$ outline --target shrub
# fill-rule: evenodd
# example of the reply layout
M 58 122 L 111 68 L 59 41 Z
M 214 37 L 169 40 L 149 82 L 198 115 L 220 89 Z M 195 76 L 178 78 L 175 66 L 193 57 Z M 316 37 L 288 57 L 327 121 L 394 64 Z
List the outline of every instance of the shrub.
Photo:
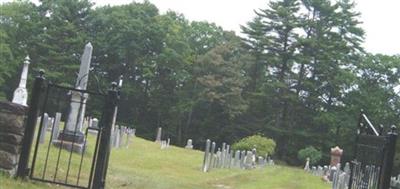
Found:
M 237 142 L 232 145 L 232 149 L 236 151 L 237 150 L 251 150 L 254 148 L 256 148 L 257 152 L 257 154 L 264 155 L 268 153 L 270 155 L 272 155 L 274 152 L 276 145 L 275 141 L 271 139 L 264 137 L 260 135 L 252 135 L 254 136 L 249 136 L 244 138 Z
M 314 146 L 311 146 L 307 147 L 298 151 L 298 157 L 301 161 L 305 162 L 308 156 L 310 159 L 310 164 L 314 164 L 318 162 L 322 157 L 322 153 L 318 150 L 313 147 Z

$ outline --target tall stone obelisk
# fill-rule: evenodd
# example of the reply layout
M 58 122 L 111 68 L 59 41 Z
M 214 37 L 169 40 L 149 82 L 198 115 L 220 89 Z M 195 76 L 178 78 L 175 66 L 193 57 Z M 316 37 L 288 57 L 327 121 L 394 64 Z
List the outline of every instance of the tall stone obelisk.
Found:
M 65 125 L 64 130 L 60 132 L 59 137 L 58 136 L 59 141 L 55 142 L 55 145 L 61 145 L 61 140 L 64 140 L 61 147 L 68 149 L 71 149 L 76 152 L 81 153 L 85 147 L 84 134 L 82 131 L 83 124 L 85 115 L 86 101 L 88 97 L 88 94 L 77 91 L 71 91 L 70 95 L 71 97 L 69 108 L 69 113 Z M 75 84 L 75 89 L 86 90 L 89 76 L 89 72 L 91 60 L 92 52 L 93 48 L 90 42 L 85 45 L 84 53 L 81 58 L 80 70 Z
M 28 95 L 26 87 L 28 73 L 29 63 L 30 65 L 30 60 L 29 56 L 27 56 L 24 61 L 23 67 L 21 75 L 20 82 L 18 88 L 14 91 L 13 98 L 12 102 L 17 104 L 21 104 L 22 105 L 27 106 L 27 103 Z

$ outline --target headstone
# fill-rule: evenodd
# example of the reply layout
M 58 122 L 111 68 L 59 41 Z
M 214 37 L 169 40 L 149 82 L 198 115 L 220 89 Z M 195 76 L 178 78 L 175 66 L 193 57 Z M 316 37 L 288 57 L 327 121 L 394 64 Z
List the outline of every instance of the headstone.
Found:
M 126 148 L 128 148 L 130 143 L 130 138 L 133 132 L 133 129 L 129 128 L 127 128 L 126 133 L 126 140 L 125 144 Z
M 49 117 L 49 123 L 48 124 L 47 131 L 51 131 L 53 127 L 54 123 L 54 118 L 53 117 Z
M 52 142 L 56 141 L 58 137 L 60 124 L 62 114 L 58 112 L 57 112 L 55 116 L 55 117 L 52 130 L 51 133 L 52 131 Z
M 252 150 L 252 167 L 255 167 L 256 163 L 256 156 L 257 158 L 256 154 L 256 150 L 254 147 Z
M 167 141 L 167 148 L 171 147 L 170 146 L 170 138 L 168 138 Z
M 120 136 L 118 147 L 121 147 L 122 145 L 125 132 L 126 128 L 125 126 L 121 126 L 119 132 L 119 138 Z
M 240 161 L 240 168 L 243 169 L 245 168 L 244 164 L 246 155 L 246 153 L 244 150 L 241 152 Z
M 247 153 L 245 157 L 244 164 L 245 169 L 252 169 L 253 167 L 253 155 L 251 151 L 247 151 Z
M 188 149 L 193 149 L 192 140 L 193 139 L 188 139 L 187 142 L 186 146 L 184 147 Z
M 226 145 L 225 159 L 224 164 L 224 168 L 229 168 L 230 160 L 231 156 L 230 149 L 230 145 Z
M 49 122 L 49 117 L 47 113 L 44 113 L 43 120 L 41 120 L 42 125 L 41 126 L 41 130 L 39 142 L 42 143 L 40 144 L 44 143 L 45 139 L 45 137 L 47 129 Z
M 159 143 L 161 144 L 161 149 L 165 149 L 166 147 L 166 142 L 167 141 L 163 140 Z
M 350 167 L 350 163 L 348 162 L 347 161 L 343 170 L 345 174 L 346 172 L 346 174 L 344 179 L 347 186 L 348 182 L 349 184 L 351 171 Z
M 235 154 L 234 165 L 234 167 L 238 167 L 236 168 L 240 167 L 240 152 L 238 149 Z
M 308 156 L 306 162 L 304 169 L 306 171 L 310 171 L 310 159 Z
M 97 118 L 93 118 L 91 122 L 91 125 L 90 126 L 94 128 L 100 128 L 98 126 L 99 120 Z
M 65 125 L 64 130 L 60 132 L 59 136 L 59 140 L 54 143 L 57 146 L 80 153 L 84 151 L 86 143 L 84 135 L 82 131 L 83 123 L 85 115 L 86 106 L 86 102 L 88 98 L 88 94 L 77 91 L 71 91 L 70 96 L 69 114 L 67 115 L 67 119 Z M 89 76 L 89 72 L 92 53 L 93 48 L 90 42 L 85 45 L 84 53 L 81 58 L 81 62 L 79 72 L 75 85 L 75 89 L 86 90 Z M 63 140 L 63 142 L 60 141 Z
M 120 127 L 116 125 L 114 132 L 115 134 L 114 146 L 115 148 L 119 148 L 120 140 Z
M 214 168 L 215 160 L 215 153 L 216 143 L 214 142 L 213 141 L 211 145 L 210 158 L 210 165 L 209 169 Z
M 216 154 L 216 168 L 220 168 L 221 166 L 221 150 L 219 147 Z
M 92 118 L 94 119 L 91 119 L 89 127 L 92 128 L 88 130 L 89 133 L 95 135 L 99 134 L 98 133 L 98 130 L 95 130 L 100 128 L 98 126 L 99 122 L 97 118 Z
M 28 76 L 28 70 L 30 62 L 30 60 L 29 56 L 27 56 L 24 61 L 23 67 L 19 84 L 18 88 L 14 91 L 12 102 L 18 104 L 25 106 L 27 106 L 28 93 L 26 87 L 27 80 Z
M 262 156 L 258 156 L 257 162 L 260 167 L 264 167 L 266 165 L 265 162 L 264 158 Z
M 155 142 L 161 142 L 162 132 L 162 128 L 160 127 L 158 127 L 157 132 L 156 138 Z
M 337 146 L 333 148 L 331 148 L 331 159 L 330 166 L 335 166 L 339 163 L 341 162 L 341 157 L 343 153 L 343 150 L 341 149 Z
M 334 177 L 338 170 L 337 170 L 336 166 L 333 166 L 327 174 L 330 181 L 333 181 L 334 179 Z
M 317 172 L 317 176 L 323 176 L 324 175 L 323 171 L 323 167 L 319 166 L 318 165 Z
M 209 161 L 209 157 L 210 149 L 211 142 L 208 138 L 206 141 L 206 143 L 204 156 L 203 165 L 203 172 L 207 172 L 208 170 L 209 164 L 208 166 Z
M 317 175 L 317 169 L 314 165 L 313 167 L 312 165 L 311 172 L 313 175 Z

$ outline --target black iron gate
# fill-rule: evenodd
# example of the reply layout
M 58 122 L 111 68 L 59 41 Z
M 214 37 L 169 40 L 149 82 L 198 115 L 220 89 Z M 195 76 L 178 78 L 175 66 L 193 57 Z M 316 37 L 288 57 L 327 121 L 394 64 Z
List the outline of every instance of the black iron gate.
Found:
M 113 118 L 119 96 L 115 83 L 113 83 L 112 88 L 105 94 L 56 85 L 48 83 L 43 76 L 43 71 L 40 75 L 36 78 L 30 101 L 30 107 L 27 120 L 25 133 L 17 174 L 18 177 L 28 177 L 33 180 L 58 184 L 71 187 L 82 188 L 104 188 L 109 154 L 110 156 L 110 135 Z M 98 124 L 95 125 L 91 124 L 91 116 L 100 118 Z M 33 152 L 31 152 L 31 147 L 33 142 L 36 144 Z M 32 161 L 29 167 L 29 160 L 32 156 Z
M 395 151 L 395 147 L 397 136 L 396 127 L 392 125 L 390 132 L 384 135 L 383 126 L 381 126 L 377 130 L 373 125 L 366 115 L 361 110 L 358 126 L 358 132 L 356 137 L 355 154 L 354 160 L 352 162 L 349 189 L 389 189 L 390 185 L 391 172 L 393 167 L 393 163 Z

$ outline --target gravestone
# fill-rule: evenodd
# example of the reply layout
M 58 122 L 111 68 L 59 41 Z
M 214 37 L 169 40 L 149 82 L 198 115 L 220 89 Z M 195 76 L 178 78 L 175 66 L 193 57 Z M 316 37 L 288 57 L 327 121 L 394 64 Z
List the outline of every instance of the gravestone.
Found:
M 28 74 L 28 70 L 30 62 L 30 60 L 29 56 L 27 56 L 24 61 L 23 67 L 20 80 L 19 85 L 14 92 L 12 102 L 18 104 L 25 106 L 27 106 L 28 93 L 26 87 L 27 80 Z
M 158 127 L 157 132 L 156 138 L 155 142 L 161 142 L 162 132 L 162 128 L 160 127 Z
M 86 143 L 84 135 L 82 131 L 83 123 L 85 115 L 86 106 L 86 102 L 88 98 L 88 94 L 76 91 L 71 91 L 70 96 L 69 114 L 67 115 L 67 119 L 65 125 L 64 130 L 60 132 L 59 136 L 59 140 L 54 143 L 57 146 L 80 153 L 84 151 Z M 75 85 L 75 89 L 86 90 L 88 81 L 90 65 L 92 53 L 93 48 L 90 42 L 85 45 L 84 52 L 81 58 L 81 62 L 79 72 Z M 65 140 L 62 143 L 61 140 Z
M 99 129 L 98 124 L 99 122 L 97 118 L 92 118 L 90 122 L 89 128 L 93 128 L 94 129 L 89 129 L 88 132 L 90 134 L 96 135 L 98 134 L 98 130 L 95 129 Z
M 244 160 L 244 168 L 247 169 L 252 169 L 253 167 L 253 155 L 251 151 L 247 151 L 247 153 Z
M 114 136 L 115 136 L 114 140 L 115 138 L 114 142 L 114 146 L 115 148 L 119 148 L 120 140 L 120 127 L 117 125 L 116 124 L 114 131 Z
M 256 163 L 256 156 L 257 158 L 256 153 L 257 153 L 255 148 L 253 148 L 252 151 L 252 166 L 255 167 Z
M 128 148 L 130 143 L 131 143 L 131 137 L 134 136 L 135 136 L 135 129 L 128 128 L 127 133 L 126 142 L 125 146 L 126 144 L 126 148 Z
M 304 169 L 306 171 L 310 171 L 310 159 L 311 158 L 307 157 L 306 162 Z
M 313 167 L 312 165 L 311 172 L 313 175 L 317 175 L 317 169 L 314 165 Z
M 235 154 L 234 167 L 238 167 L 236 168 L 240 167 L 240 152 L 238 149 Z
M 168 138 L 167 141 L 167 148 L 171 147 L 170 146 L 170 138 Z
M 52 142 L 56 141 L 58 137 L 60 124 L 62 114 L 58 112 L 57 112 L 55 116 L 55 117 L 52 130 L 51 133 L 52 131 Z
M 216 153 L 216 168 L 220 168 L 221 166 L 221 150 L 219 147 Z
M 166 142 L 167 141 L 163 140 L 159 143 L 161 144 L 161 149 L 165 149 L 166 147 Z
M 210 148 L 211 142 L 208 138 L 206 141 L 205 152 L 204 151 L 203 167 L 203 172 L 207 172 L 208 171 L 209 163 L 209 158 Z
M 126 132 L 126 127 L 125 126 L 121 126 L 119 131 L 119 135 L 120 139 L 119 140 L 118 147 L 121 147 L 122 145 L 123 140 L 125 132 Z
M 44 113 L 43 119 L 42 122 L 41 131 L 39 141 L 40 144 L 43 144 L 45 141 L 45 137 L 47 130 L 47 128 L 49 124 L 49 117 L 47 113 Z
M 240 161 L 240 168 L 244 169 L 244 164 L 246 153 L 244 150 L 241 152 Z
M 209 169 L 214 168 L 215 158 L 215 153 L 216 143 L 214 142 L 213 141 L 211 145 L 210 158 L 210 165 Z
M 193 149 L 192 139 L 188 139 L 187 142 L 186 146 L 184 147 L 188 149 Z

